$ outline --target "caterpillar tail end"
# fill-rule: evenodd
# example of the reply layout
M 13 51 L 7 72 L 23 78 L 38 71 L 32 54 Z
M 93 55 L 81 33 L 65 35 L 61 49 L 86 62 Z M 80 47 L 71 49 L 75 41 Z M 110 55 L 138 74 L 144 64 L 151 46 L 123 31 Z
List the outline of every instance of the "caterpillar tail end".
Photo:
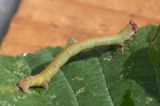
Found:
M 19 81 L 17 85 L 18 85 L 18 86 L 24 93 L 28 94 L 30 86 L 29 87 L 28 81 L 31 79 L 28 77 L 25 78 Z
M 28 94 L 29 92 L 29 88 L 33 86 L 38 86 L 42 87 L 46 89 L 48 89 L 48 82 L 43 82 L 38 84 L 34 82 L 36 82 L 36 80 L 35 76 L 29 76 L 23 79 L 18 82 L 18 86 L 24 93 Z
M 131 26 L 134 32 L 137 33 L 139 31 L 139 27 L 138 26 L 135 22 L 134 20 L 130 20 L 129 23 Z

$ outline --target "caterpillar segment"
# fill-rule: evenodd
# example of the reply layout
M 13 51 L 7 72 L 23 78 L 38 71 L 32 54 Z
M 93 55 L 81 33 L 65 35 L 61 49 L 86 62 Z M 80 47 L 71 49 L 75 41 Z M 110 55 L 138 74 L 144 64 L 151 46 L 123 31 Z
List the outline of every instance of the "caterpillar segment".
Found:
M 100 46 L 118 45 L 120 45 L 121 50 L 122 54 L 124 52 L 124 48 L 123 47 L 124 43 L 132 39 L 136 32 L 137 34 L 138 30 L 138 27 L 136 23 L 132 20 L 131 20 L 127 26 L 120 31 L 120 32 L 110 36 L 108 35 L 106 35 L 102 37 L 98 37 L 90 38 L 86 40 L 78 42 L 75 42 L 65 47 L 64 50 L 59 53 L 49 64 L 44 70 L 39 73 L 35 75 L 26 77 L 21 80 L 18 82 L 18 86 L 23 92 L 28 93 L 29 88 L 31 87 L 40 86 L 46 88 L 48 88 L 48 84 L 51 79 L 52 79 L 61 67 L 72 57 L 78 54 L 79 53 L 84 51 L 90 49 Z

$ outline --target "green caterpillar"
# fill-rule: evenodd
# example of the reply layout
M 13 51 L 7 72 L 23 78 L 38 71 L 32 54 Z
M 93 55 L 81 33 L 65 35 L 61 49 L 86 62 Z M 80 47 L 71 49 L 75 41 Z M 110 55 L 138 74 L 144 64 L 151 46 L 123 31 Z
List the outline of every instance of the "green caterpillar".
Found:
M 61 68 L 69 59 L 82 51 L 89 49 L 96 48 L 94 47 L 100 46 L 117 45 L 122 45 L 127 41 L 131 39 L 132 39 L 133 35 L 138 31 L 138 27 L 136 23 L 132 20 L 131 20 L 128 25 L 124 28 L 118 33 L 114 35 L 110 36 L 97 37 L 88 39 L 80 42 L 75 43 L 64 48 L 64 50 L 57 55 L 45 69 L 38 74 L 37 74 L 33 76 L 29 76 L 19 81 L 18 84 L 19 88 L 23 90 L 23 92 L 27 93 L 30 87 L 36 86 L 40 86 L 46 88 L 48 88 L 48 83 L 52 78 L 58 72 L 59 68 Z M 121 46 L 122 48 L 123 51 L 123 46 Z

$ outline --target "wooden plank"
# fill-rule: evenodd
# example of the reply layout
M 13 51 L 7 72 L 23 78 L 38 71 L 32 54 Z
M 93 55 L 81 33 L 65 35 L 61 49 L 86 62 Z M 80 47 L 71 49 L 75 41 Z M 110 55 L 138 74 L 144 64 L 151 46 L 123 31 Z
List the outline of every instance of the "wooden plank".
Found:
M 158 11 L 160 8 L 160 3 L 156 0 L 149 1 L 141 0 L 136 0 L 132 1 L 124 0 L 118 1 L 120 0 L 22 0 L 21 5 L 17 14 L 13 19 L 12 23 L 11 23 L 9 31 L 2 45 L 1 49 L 1 53 L 4 54 L 14 55 L 26 52 L 33 52 L 41 48 L 49 46 L 61 46 L 66 44 L 68 38 L 72 36 L 76 37 L 79 41 L 93 36 L 100 36 L 104 34 L 109 34 L 118 32 L 123 27 L 127 24 L 130 19 L 134 19 L 140 26 L 145 25 L 149 23 L 154 23 L 152 24 L 160 23 L 160 11 Z

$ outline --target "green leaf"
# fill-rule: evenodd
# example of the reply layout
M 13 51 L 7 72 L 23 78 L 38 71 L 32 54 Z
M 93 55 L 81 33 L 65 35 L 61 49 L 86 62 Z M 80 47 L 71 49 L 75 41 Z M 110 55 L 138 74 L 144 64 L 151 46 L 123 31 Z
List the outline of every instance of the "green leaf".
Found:
M 39 93 L 36 93 L 33 89 L 32 92 L 29 93 L 31 94 L 27 96 L 23 93 L 19 91 L 17 91 L 16 83 L 20 80 L 19 74 L 20 76 L 21 74 L 22 73 L 25 75 L 25 73 L 26 72 L 19 72 L 20 68 L 23 71 L 24 69 L 28 69 L 30 67 L 26 67 L 29 65 L 23 64 L 25 62 L 20 63 L 19 61 L 21 60 L 19 60 L 15 61 L 12 65 L 10 64 L 12 59 L 15 60 L 17 59 L 15 58 L 5 57 L 1 56 L 1 58 L 9 58 L 4 61 L 1 61 L 0 63 L 3 64 L 8 64 L 8 62 L 11 67 L 15 67 L 13 68 L 8 68 L 3 65 L 0 65 L 0 70 L 1 68 L 0 75 L 0 105 L 3 106 L 20 106 L 22 105 L 27 106 L 29 105 L 34 106 L 34 104 L 37 104 L 41 106 L 43 105 L 37 102 L 37 98 L 39 98 L 43 100 L 47 101 L 44 97 L 37 95 Z M 49 106 L 51 106 L 51 102 L 50 103 L 49 101 L 45 103 Z M 18 69 L 16 74 L 15 68 L 16 69 Z M 19 65 L 17 65 L 17 64 L 18 61 L 18 64 L 21 64 Z M 24 71 L 26 71 L 28 70 L 26 70 Z M 7 60 L 9 61 L 6 61 Z M 28 101 L 29 100 L 31 101 Z
M 128 44 L 125 48 L 125 52 L 123 56 L 121 54 L 118 50 L 117 52 L 114 51 L 107 54 L 102 54 L 99 59 L 102 67 L 103 68 L 108 88 L 112 97 L 112 99 L 117 105 L 117 106 L 122 103 L 122 99 L 125 94 L 126 90 L 131 90 L 132 97 L 134 102 L 135 106 L 155 106 L 159 105 L 160 100 L 159 99 L 159 95 L 157 95 L 158 89 L 157 91 L 157 87 L 156 78 L 154 72 L 153 65 L 149 57 L 149 55 L 148 44 L 146 40 L 147 36 L 157 27 L 151 26 L 147 26 L 149 27 L 142 28 L 136 36 L 137 36 L 132 43 Z M 105 59 L 107 58 L 112 58 L 110 59 Z
M 159 74 L 155 74 L 157 68 L 156 68 L 160 60 L 157 51 L 153 56 L 158 56 L 158 57 L 153 57 L 155 59 L 152 59 L 152 53 L 154 50 L 152 46 L 157 45 L 159 47 L 159 37 L 154 37 L 155 35 L 160 34 L 160 31 L 158 27 L 151 25 L 148 26 L 140 29 L 140 31 L 136 35 L 135 39 L 128 44 L 126 44 L 125 53 L 122 55 L 119 50 L 116 46 L 98 48 L 85 52 L 81 53 L 73 58 L 66 64 L 61 68 L 54 78 L 50 81 L 48 90 L 39 87 L 30 89 L 30 93 L 27 95 L 20 91 L 16 91 L 16 83 L 23 77 L 29 75 L 33 75 L 43 70 L 48 64 L 63 48 L 54 48 L 50 47 L 42 49 L 38 51 L 33 54 L 26 54 L 15 57 L 7 56 L 0 56 L 0 96 L 0 105 L 3 106 L 37 106 L 35 105 L 44 106 L 42 105 L 49 106 L 159 106 L 160 104 L 160 98 L 159 98 L 157 81 L 156 76 Z
M 148 35 L 149 48 L 150 52 L 150 57 L 152 61 L 154 67 L 157 80 L 157 82 L 159 89 L 159 95 L 160 93 L 160 26 L 158 26 L 158 27 L 154 29 L 152 35 L 151 33 L 149 37 Z

